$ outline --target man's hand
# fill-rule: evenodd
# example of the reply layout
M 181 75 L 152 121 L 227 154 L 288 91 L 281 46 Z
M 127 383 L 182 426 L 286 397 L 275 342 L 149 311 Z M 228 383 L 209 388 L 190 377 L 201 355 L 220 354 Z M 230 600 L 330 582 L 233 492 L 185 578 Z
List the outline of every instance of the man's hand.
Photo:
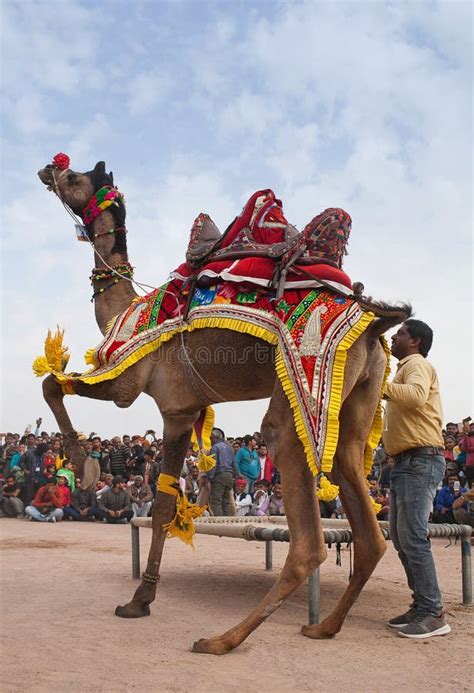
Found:
M 37 420 L 36 418 L 36 425 L 39 426 L 40 426 L 42 422 L 42 418 L 40 416 Z
M 442 513 L 440 514 L 446 514 L 448 512 L 448 508 L 444 507 L 442 507 L 440 512 Z

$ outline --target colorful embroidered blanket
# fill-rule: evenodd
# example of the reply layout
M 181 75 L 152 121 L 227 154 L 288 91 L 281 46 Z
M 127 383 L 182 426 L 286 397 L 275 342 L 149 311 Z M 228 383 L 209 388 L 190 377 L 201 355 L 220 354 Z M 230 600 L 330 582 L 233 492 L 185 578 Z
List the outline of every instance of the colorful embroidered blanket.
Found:
M 195 288 L 186 323 L 182 317 L 188 297 L 181 281 L 174 279 L 146 296 L 135 300 L 126 311 L 113 320 L 107 335 L 98 347 L 87 352 L 86 360 L 93 368 L 82 375 L 54 373 L 66 392 L 73 392 L 73 384 L 76 379 L 92 384 L 115 378 L 132 365 L 181 332 L 204 328 L 222 328 L 252 335 L 276 346 L 276 373 L 290 402 L 298 435 L 304 446 L 309 466 L 315 475 L 318 471 L 330 471 L 337 444 L 345 362 L 348 349 L 365 330 L 375 317 L 372 313 L 365 312 L 350 298 L 322 289 L 286 291 L 278 301 L 273 294 L 256 289 L 247 293 L 234 283 L 219 284 L 207 289 Z M 367 466 L 372 464 L 371 450 L 378 442 L 381 430 L 381 416 L 377 411 L 366 453 Z

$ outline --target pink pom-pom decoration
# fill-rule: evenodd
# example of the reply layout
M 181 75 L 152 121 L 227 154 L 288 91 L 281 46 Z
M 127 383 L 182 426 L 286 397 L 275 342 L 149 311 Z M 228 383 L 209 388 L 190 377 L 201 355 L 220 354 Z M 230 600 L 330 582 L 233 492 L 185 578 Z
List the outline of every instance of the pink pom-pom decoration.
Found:
M 52 163 L 53 165 L 61 170 L 66 170 L 68 169 L 70 165 L 70 161 L 69 156 L 63 153 L 59 153 L 54 156 Z

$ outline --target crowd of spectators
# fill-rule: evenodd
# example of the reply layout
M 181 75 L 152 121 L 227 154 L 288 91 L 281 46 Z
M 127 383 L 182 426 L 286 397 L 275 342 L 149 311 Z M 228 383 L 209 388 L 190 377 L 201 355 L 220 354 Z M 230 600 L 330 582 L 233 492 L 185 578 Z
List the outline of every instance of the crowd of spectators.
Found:
M 112 524 L 129 522 L 131 518 L 150 516 L 163 457 L 163 441 L 150 430 L 143 435 L 126 435 L 103 439 L 94 432 L 80 440 L 86 455 L 94 459 L 100 468 L 100 478 L 94 488 L 83 488 L 73 464 L 64 453 L 62 434 L 41 431 L 42 420 L 38 418 L 36 431 L 26 430 L 23 435 L 16 433 L 0 434 L 0 510 L 4 517 L 23 517 L 40 522 L 75 521 L 97 521 Z M 217 428 L 213 432 L 211 454 L 216 460 L 215 466 L 206 472 L 200 471 L 196 454 L 190 446 L 184 458 L 180 482 L 182 490 L 191 502 L 207 506 L 210 515 L 267 516 L 285 515 L 283 496 L 278 470 L 274 466 L 260 432 L 238 437 L 225 437 L 224 432 Z M 434 500 L 432 521 L 474 525 L 474 425 L 468 417 L 462 424 L 448 423 L 443 433 L 445 444 L 446 474 Z M 387 520 L 390 512 L 390 477 L 394 462 L 380 444 L 374 452 L 374 463 L 368 479 L 368 493 L 380 507 L 377 518 Z M 326 517 L 344 517 L 344 508 L 337 496 L 331 501 L 320 501 L 321 516 Z

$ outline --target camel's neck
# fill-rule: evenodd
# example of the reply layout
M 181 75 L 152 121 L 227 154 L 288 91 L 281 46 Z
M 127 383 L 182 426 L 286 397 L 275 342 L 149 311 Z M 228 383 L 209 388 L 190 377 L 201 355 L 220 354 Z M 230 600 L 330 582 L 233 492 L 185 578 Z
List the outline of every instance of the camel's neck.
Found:
M 104 275 L 109 271 L 107 266 L 115 268 L 128 262 L 125 233 L 119 232 L 120 236 L 114 232 L 110 233 L 111 228 L 115 231 L 116 226 L 113 215 L 109 210 L 105 210 L 92 224 L 92 230 L 91 239 L 94 244 L 95 250 L 94 257 L 96 270 L 104 270 Z M 105 334 L 107 325 L 111 319 L 126 309 L 137 295 L 130 282 L 115 275 L 115 276 L 103 279 L 93 279 L 92 285 L 95 296 L 95 313 L 97 322 L 102 334 Z

